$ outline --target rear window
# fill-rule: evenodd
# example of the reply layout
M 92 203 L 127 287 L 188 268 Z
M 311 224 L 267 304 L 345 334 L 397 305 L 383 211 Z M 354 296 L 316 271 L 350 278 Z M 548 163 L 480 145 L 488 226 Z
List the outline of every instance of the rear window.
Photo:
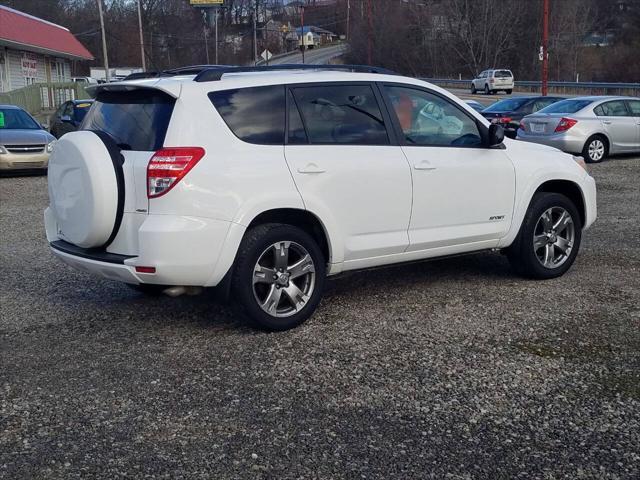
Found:
M 504 78 L 511 77 L 513 76 L 511 71 L 507 70 L 496 70 L 494 74 L 494 78 Z
M 513 111 L 517 110 L 524 105 L 530 100 L 528 99 L 504 99 L 506 100 L 499 101 L 493 104 L 484 110 L 486 112 L 500 112 Z
M 540 110 L 538 113 L 558 113 L 562 114 L 569 113 L 575 113 L 581 110 L 592 103 L 594 103 L 590 100 L 574 100 L 566 100 L 560 101 Z
M 138 89 L 133 91 L 123 92 L 100 92 L 91 108 L 85 117 L 81 127 L 82 130 L 101 130 L 111 135 L 122 150 L 149 151 L 156 151 L 162 147 L 175 102 L 173 98 L 157 90 L 151 89 Z
M 284 85 L 276 86 L 255 87 L 212 92 L 207 95 L 228 126 L 238 138 L 246 142 L 255 144 L 280 145 L 284 144 L 285 126 L 285 92 Z

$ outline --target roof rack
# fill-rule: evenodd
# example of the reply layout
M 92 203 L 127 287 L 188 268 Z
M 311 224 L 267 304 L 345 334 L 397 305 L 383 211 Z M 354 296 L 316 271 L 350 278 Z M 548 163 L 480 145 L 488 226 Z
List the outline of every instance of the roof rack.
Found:
M 229 65 L 193 65 L 191 66 L 180 67 L 172 69 L 159 71 L 154 71 L 138 72 L 127 75 L 122 81 L 152 78 L 165 77 L 179 75 L 196 75 L 204 71 L 219 68 L 229 68 Z
M 252 72 L 278 71 L 295 70 L 317 70 L 340 71 L 345 71 L 361 73 L 375 73 L 382 74 L 397 75 L 397 73 L 381 67 L 375 67 L 363 65 L 324 65 L 302 64 L 281 64 L 283 65 L 263 66 L 235 67 L 229 67 L 219 66 L 203 70 L 197 74 L 194 80 L 198 82 L 219 81 L 226 74 Z

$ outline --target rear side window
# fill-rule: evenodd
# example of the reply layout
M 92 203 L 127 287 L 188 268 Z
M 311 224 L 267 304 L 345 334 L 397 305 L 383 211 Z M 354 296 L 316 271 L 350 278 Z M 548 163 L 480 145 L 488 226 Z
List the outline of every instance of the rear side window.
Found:
M 558 113 L 562 114 L 575 113 L 581 110 L 589 105 L 594 102 L 591 100 L 562 100 L 540 110 L 539 113 Z
M 304 121 L 309 142 L 314 144 L 389 145 L 389 139 L 378 103 L 371 87 L 367 85 L 327 85 L 325 86 L 301 87 L 293 89 L 296 102 Z
M 640 116 L 640 100 L 632 100 L 627 102 L 631 111 L 634 116 Z
M 156 151 L 162 147 L 175 102 L 173 98 L 168 95 L 153 89 L 138 89 L 133 91 L 117 92 L 100 92 L 97 97 L 92 107 L 86 115 L 81 127 L 82 130 L 101 130 L 112 136 L 120 148 L 124 150 L 147 151 Z
M 624 101 L 620 100 L 604 103 L 600 105 L 594 109 L 594 113 L 598 116 L 628 116 L 628 114 Z
M 276 86 L 255 87 L 212 92 L 207 95 L 228 126 L 237 137 L 246 142 L 256 144 L 279 145 L 284 144 L 285 126 L 285 90 L 284 85 Z

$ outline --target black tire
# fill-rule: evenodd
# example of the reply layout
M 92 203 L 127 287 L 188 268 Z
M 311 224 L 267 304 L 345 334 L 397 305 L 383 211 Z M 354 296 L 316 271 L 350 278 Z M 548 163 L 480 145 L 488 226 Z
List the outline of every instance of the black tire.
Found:
M 477 91 L 474 84 L 472 82 L 471 89 L 471 94 L 476 94 L 477 92 Z
M 562 194 L 547 192 L 539 192 L 534 195 L 524 218 L 518 234 L 512 245 L 506 250 L 507 256 L 512 267 L 519 275 L 535 279 L 549 279 L 563 275 L 572 265 L 580 248 L 582 227 L 581 220 L 577 209 L 571 200 Z M 558 207 L 565 210 L 570 216 L 573 222 L 574 238 L 570 252 L 562 264 L 554 268 L 545 267 L 539 259 L 534 248 L 534 239 L 538 222 L 546 211 L 554 207 Z
M 488 84 L 485 84 L 485 86 L 484 91 L 485 95 L 489 95 L 491 92 L 489 88 Z
M 169 287 L 165 285 L 147 284 L 125 284 L 130 288 L 135 291 L 149 296 L 159 296 L 163 294 L 163 291 Z
M 511 95 L 512 94 L 512 90 L 510 89 L 506 90 L 505 91 L 507 95 Z
M 254 227 L 247 231 L 241 243 L 234 264 L 231 282 L 232 308 L 240 315 L 246 318 L 260 328 L 272 331 L 284 331 L 295 327 L 301 324 L 313 314 L 322 298 L 326 274 L 326 261 L 318 244 L 308 233 L 294 226 L 282 224 L 265 224 Z M 314 273 L 313 286 L 306 302 L 299 310 L 286 316 L 279 316 L 273 315 L 264 310 L 258 300 L 257 295 L 254 291 L 254 269 L 259 261 L 273 245 L 281 242 L 290 242 L 303 248 L 309 255 L 313 263 Z M 276 306 L 276 310 L 281 303 L 293 305 L 287 294 L 289 281 L 286 286 L 280 286 L 274 281 L 272 285 L 265 285 L 264 289 L 282 288 L 282 298 Z
M 609 151 L 609 144 L 607 139 L 602 135 L 595 134 L 588 138 L 583 148 L 582 153 L 583 157 L 587 163 L 599 163 L 608 157 Z M 591 145 L 596 142 L 601 142 L 604 150 L 602 156 L 597 156 L 593 154 L 590 150 Z

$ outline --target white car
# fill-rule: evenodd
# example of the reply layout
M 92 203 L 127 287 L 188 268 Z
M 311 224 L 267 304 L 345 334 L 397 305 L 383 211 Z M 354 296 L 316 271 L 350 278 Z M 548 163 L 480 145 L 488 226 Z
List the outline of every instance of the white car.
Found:
M 471 89 L 471 93 L 474 94 L 478 91 L 482 91 L 487 95 L 496 93 L 499 91 L 504 91 L 508 94 L 511 94 L 515 85 L 513 73 L 509 70 L 505 69 L 493 69 L 483 71 L 476 78 L 472 80 Z
M 560 276 L 570 268 L 580 248 L 581 235 L 596 219 L 596 186 L 581 160 L 549 147 L 503 139 L 501 126 L 491 124 L 461 100 L 441 88 L 413 78 L 363 71 L 364 67 L 333 66 L 322 68 L 260 67 L 212 68 L 195 75 L 146 79 L 93 86 L 96 99 L 81 128 L 59 139 L 49 164 L 50 205 L 45 212 L 46 233 L 53 253 L 70 266 L 149 291 L 169 289 L 173 294 L 187 287 L 216 287 L 230 292 L 233 305 L 264 329 L 283 330 L 300 324 L 313 313 L 322 297 L 325 278 L 345 271 L 487 250 L 505 251 L 516 271 L 531 278 L 544 279 Z M 442 128 L 432 128 L 436 117 L 424 122 L 424 106 L 436 104 L 444 112 Z

